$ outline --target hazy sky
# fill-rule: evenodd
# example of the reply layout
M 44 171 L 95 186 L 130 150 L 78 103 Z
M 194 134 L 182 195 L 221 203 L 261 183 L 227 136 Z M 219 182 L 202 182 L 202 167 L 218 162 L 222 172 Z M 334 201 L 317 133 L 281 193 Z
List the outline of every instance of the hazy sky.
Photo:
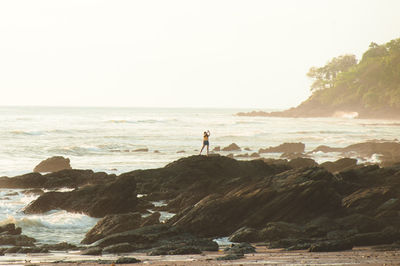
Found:
M 212 107 L 284 108 L 297 105 L 308 97 L 310 81 L 305 75 L 311 66 L 321 66 L 333 57 L 348 53 L 356 54 L 358 59 L 372 41 L 380 44 L 400 37 L 400 0 L 355 0 L 231 1 L 165 1 L 106 1 L 64 0 L 32 1 L 0 0 L 0 105 L 111 106 Z

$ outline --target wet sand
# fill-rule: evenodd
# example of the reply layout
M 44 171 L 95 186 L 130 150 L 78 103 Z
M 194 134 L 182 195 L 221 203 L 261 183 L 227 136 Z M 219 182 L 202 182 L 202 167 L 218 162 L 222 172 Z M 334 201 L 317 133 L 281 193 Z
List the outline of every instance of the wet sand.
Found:
M 121 256 L 110 255 L 98 256 L 84 256 L 72 253 L 31 254 L 0 257 L 0 265 L 93 265 L 112 265 L 111 261 L 115 260 L 122 256 L 135 258 L 142 261 L 139 263 L 130 265 L 305 265 L 344 265 L 348 264 L 363 265 L 400 265 L 400 249 L 381 251 L 376 250 L 372 247 L 359 247 L 349 251 L 312 253 L 305 250 L 299 251 L 285 251 L 281 249 L 268 249 L 263 246 L 256 246 L 257 253 L 251 254 L 246 254 L 244 258 L 238 260 L 222 261 L 215 259 L 225 255 L 222 251 L 216 252 L 206 252 L 200 255 L 178 255 L 156 256 L 148 256 L 143 253 L 139 253 L 121 254 Z M 60 260 L 65 262 L 53 263 Z M 99 260 L 103 260 L 102 264 Z

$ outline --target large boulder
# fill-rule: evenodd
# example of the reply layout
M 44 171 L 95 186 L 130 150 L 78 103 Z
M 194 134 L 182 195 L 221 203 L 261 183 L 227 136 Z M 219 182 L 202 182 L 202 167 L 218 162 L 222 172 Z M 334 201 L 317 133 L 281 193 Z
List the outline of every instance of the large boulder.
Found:
M 117 180 L 103 184 L 90 185 L 79 188 L 69 192 L 47 192 L 31 203 L 23 211 L 28 214 L 34 214 L 43 213 L 55 209 L 62 209 L 71 212 L 75 212 L 84 213 L 93 217 L 103 217 L 108 214 L 115 214 L 136 211 L 139 202 L 136 196 L 136 184 L 135 179 L 129 176 L 122 177 L 119 177 Z
M 229 235 L 241 227 L 246 226 L 257 228 L 261 228 L 269 222 L 278 221 L 293 223 L 302 223 L 325 214 L 334 215 L 342 210 L 341 197 L 334 189 L 336 181 L 332 174 L 323 169 L 317 168 L 304 168 L 288 171 L 252 184 L 243 185 L 223 194 L 213 194 L 206 197 L 189 209 L 179 213 L 168 221 L 172 225 L 179 226 L 190 232 L 204 236 L 224 236 Z
M 61 156 L 56 156 L 49 158 L 42 161 L 35 167 L 33 171 L 36 172 L 55 172 L 66 169 L 72 169 L 70 165 L 70 160 L 69 158 L 65 158 Z

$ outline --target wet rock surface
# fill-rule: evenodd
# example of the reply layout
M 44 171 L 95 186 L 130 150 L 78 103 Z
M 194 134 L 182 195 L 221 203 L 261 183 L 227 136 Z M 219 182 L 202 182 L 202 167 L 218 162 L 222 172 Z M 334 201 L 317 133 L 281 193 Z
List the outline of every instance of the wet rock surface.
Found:
M 97 241 L 91 249 L 96 248 L 96 252 L 100 249 L 103 253 L 113 253 L 139 251 L 148 253 L 150 255 L 167 255 L 190 254 L 198 254 L 204 251 L 218 251 L 218 245 L 210 239 L 204 238 L 200 238 L 192 234 L 186 232 L 176 227 L 174 227 L 164 224 L 159 224 L 155 225 L 146 226 L 133 230 L 126 231 L 109 235 Z

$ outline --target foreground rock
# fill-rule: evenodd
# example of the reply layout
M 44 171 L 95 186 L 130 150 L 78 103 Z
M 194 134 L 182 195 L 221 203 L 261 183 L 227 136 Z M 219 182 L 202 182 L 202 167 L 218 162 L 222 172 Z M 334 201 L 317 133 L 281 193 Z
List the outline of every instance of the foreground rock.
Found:
M 97 222 L 97 224 L 88 232 L 87 232 L 85 237 L 81 243 L 84 244 L 90 244 L 96 241 L 105 237 L 113 234 L 131 230 L 136 229 L 145 225 L 149 225 L 158 224 L 159 222 L 160 213 L 157 212 L 145 218 L 142 218 L 141 214 L 137 212 L 133 213 L 119 214 L 112 215 L 108 215 Z
M 334 189 L 337 185 L 337 181 L 332 174 L 321 168 L 307 168 L 287 171 L 273 176 L 268 176 L 256 181 L 238 186 L 223 194 L 214 193 L 204 198 L 195 205 L 173 217 L 168 223 L 181 227 L 190 232 L 205 236 L 224 236 L 229 235 L 244 226 L 259 228 L 272 221 L 303 223 L 323 215 L 334 217 L 342 210 L 341 198 L 339 193 Z
M 129 252 L 139 250 L 153 255 L 197 253 L 213 247 L 209 238 L 223 237 L 231 235 L 231 239 L 240 242 L 264 242 L 270 247 L 285 248 L 289 250 L 310 249 L 313 245 L 313 251 L 342 249 L 360 245 L 391 244 L 400 240 L 400 165 L 382 168 L 376 165 L 360 166 L 354 167 L 354 160 L 337 161 L 332 165 L 319 166 L 312 160 L 301 158 L 290 161 L 284 160 L 265 160 L 239 161 L 222 156 L 191 156 L 173 162 L 162 168 L 146 170 L 138 170 L 120 175 L 114 180 L 100 184 L 87 185 L 70 192 L 50 192 L 43 194 L 24 210 L 29 213 L 41 213 L 56 208 L 76 212 L 82 212 L 99 218 L 109 214 L 122 214 L 104 218 L 88 235 L 87 242 L 97 248 L 84 253 L 108 253 Z M 157 209 L 177 214 L 164 224 L 150 225 L 136 213 L 153 205 L 146 205 L 146 201 L 159 201 L 163 200 L 168 204 Z M 145 194 L 145 196 L 137 200 L 136 193 Z M 154 216 L 150 222 L 157 222 Z
M 55 156 L 50 158 L 49 158 L 41 162 L 35 167 L 33 171 L 36 172 L 56 172 L 62 170 L 68 169 L 72 169 L 70 165 L 70 160 L 69 158 L 65 158 L 61 156 Z

